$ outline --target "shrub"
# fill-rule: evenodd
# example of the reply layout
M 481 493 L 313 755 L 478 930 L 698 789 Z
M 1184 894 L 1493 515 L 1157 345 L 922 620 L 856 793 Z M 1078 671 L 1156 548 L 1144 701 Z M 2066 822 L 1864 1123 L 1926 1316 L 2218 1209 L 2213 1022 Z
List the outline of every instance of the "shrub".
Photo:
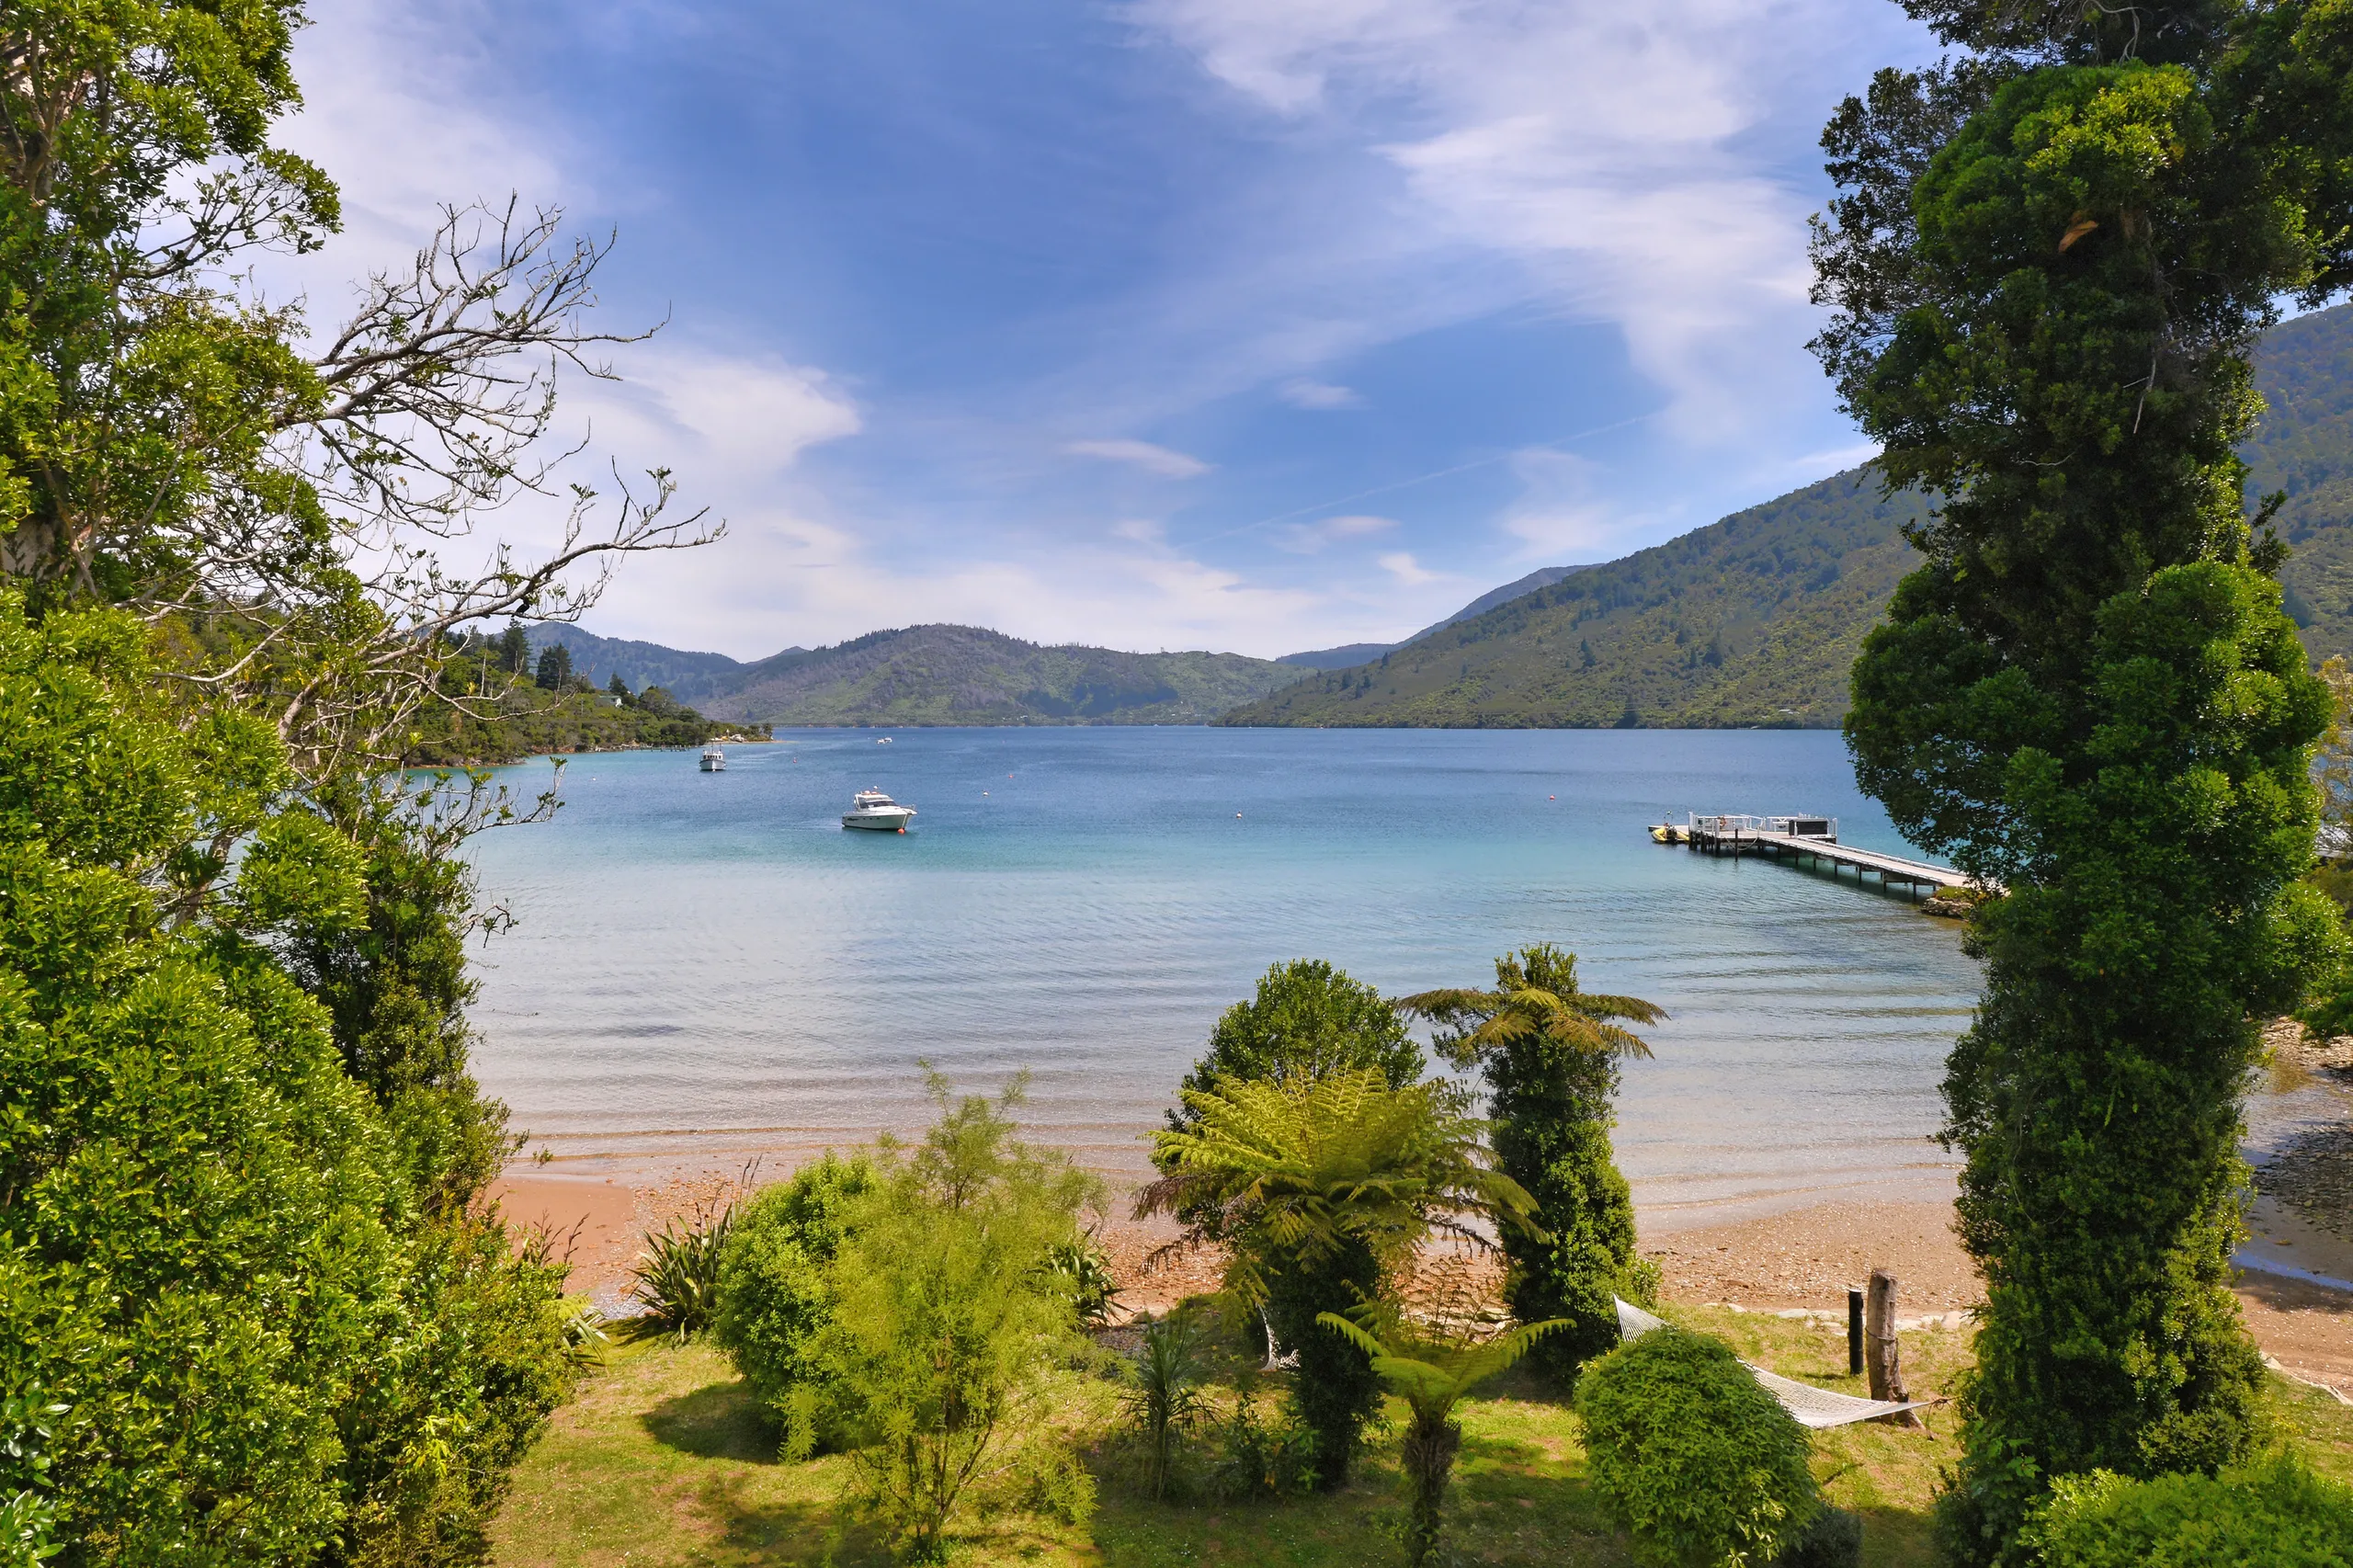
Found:
M 1147 1489 L 1154 1500 L 1164 1498 L 1170 1489 L 1179 1440 L 1199 1418 L 1201 1369 L 1195 1349 L 1195 1326 L 1184 1317 L 1170 1317 L 1143 1326 L 1141 1354 L 1129 1367 L 1121 1400 L 1143 1451 Z
M 698 1214 L 694 1220 L 683 1223 L 674 1220 L 648 1239 L 647 1249 L 631 1267 L 631 1298 L 645 1309 L 631 1331 L 641 1336 L 662 1335 L 682 1344 L 710 1326 L 717 1300 L 721 1264 L 733 1223 L 733 1210 Z
M 2211 1476 L 2178 1472 L 2136 1483 L 2109 1471 L 2060 1479 L 2028 1539 L 2038 1544 L 2046 1568 L 2353 1568 L 2353 1489 L 2317 1477 L 2297 1461 L 2282 1458 Z
M 1258 1418 L 1253 1395 L 1245 1391 L 1231 1415 L 1218 1429 L 1211 1475 L 1212 1491 L 1225 1501 L 1266 1500 L 1305 1495 L 1317 1486 L 1316 1436 L 1313 1428 L 1294 1417 L 1271 1426 Z
M 768 1187 L 738 1209 L 721 1258 L 712 1332 L 758 1397 L 782 1426 L 784 1453 L 797 1459 L 838 1444 L 841 1438 L 834 1392 L 825 1386 L 812 1352 L 816 1337 L 832 1321 L 834 1296 L 826 1275 L 846 1236 L 856 1201 L 872 1190 L 876 1180 L 873 1164 L 864 1157 L 842 1158 L 828 1152 L 823 1159 L 801 1167 L 790 1180 Z
M 1768 1562 L 1802 1539 L 1823 1505 L 1809 1467 L 1806 1432 L 1754 1379 L 1723 1343 L 1670 1327 L 1652 1331 L 1589 1364 L 1580 1379 L 1574 1405 L 1584 1424 L 1591 1486 L 1612 1516 L 1631 1535 L 1637 1560 L 1662 1568 L 1733 1568 Z
M 1863 1524 L 1858 1514 L 1826 1506 L 1815 1514 L 1811 1523 L 1773 1561 L 1772 1568 L 1861 1568 Z
M 1108 1253 L 1093 1236 L 1082 1235 L 1056 1244 L 1048 1252 L 1047 1268 L 1071 1300 L 1080 1324 L 1090 1330 L 1104 1326 L 1119 1290 Z
M 1093 1505 L 1092 1478 L 1071 1460 L 1066 1440 L 1041 1418 L 1040 1384 L 1063 1353 L 1084 1348 L 1071 1303 L 1045 1264 L 1051 1248 L 1077 1235 L 1078 1212 L 1100 1195 L 1097 1184 L 1058 1154 L 1036 1153 L 1013 1140 L 1010 1119 L 978 1096 L 953 1105 L 937 1074 L 930 1082 L 944 1114 L 906 1157 L 888 1146 L 873 1191 L 855 1201 L 826 1284 L 835 1310 L 809 1349 L 818 1375 L 835 1394 L 854 1455 L 852 1499 L 886 1528 L 903 1559 L 940 1562 L 958 1517 L 999 1507 L 1041 1508 L 1063 1519 L 1082 1518 Z M 1018 1103 L 1018 1083 L 1004 1105 Z

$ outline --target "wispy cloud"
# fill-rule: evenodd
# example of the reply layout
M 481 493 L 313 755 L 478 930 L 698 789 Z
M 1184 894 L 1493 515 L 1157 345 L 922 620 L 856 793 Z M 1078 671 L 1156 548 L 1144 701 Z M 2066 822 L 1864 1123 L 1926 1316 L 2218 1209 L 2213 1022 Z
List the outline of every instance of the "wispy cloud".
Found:
M 1359 393 L 1348 387 L 1301 377 L 1286 381 L 1277 390 L 1283 401 L 1297 408 L 1313 411 L 1325 411 L 1360 407 L 1365 401 Z
M 1192 478 L 1210 472 L 1211 465 L 1187 453 L 1137 439 L 1102 439 L 1067 442 L 1060 449 L 1066 453 L 1128 464 L 1160 476 L 1173 478 Z
M 1278 547 L 1296 554 L 1314 554 L 1337 541 L 1393 531 L 1401 526 L 1396 518 L 1372 515 L 1347 515 L 1285 527 L 1276 537 Z
M 1411 552 L 1399 551 L 1383 554 L 1378 557 L 1378 564 L 1404 585 L 1415 586 L 1442 581 L 1446 574 L 1430 571 L 1420 565 Z

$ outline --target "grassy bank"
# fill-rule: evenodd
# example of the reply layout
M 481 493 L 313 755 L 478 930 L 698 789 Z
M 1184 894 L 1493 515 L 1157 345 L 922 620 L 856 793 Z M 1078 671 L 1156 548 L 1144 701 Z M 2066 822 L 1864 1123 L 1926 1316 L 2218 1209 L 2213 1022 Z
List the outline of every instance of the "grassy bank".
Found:
M 494 1534 L 501 1568 L 650 1568 L 886 1562 L 880 1541 L 844 1519 L 836 1506 L 848 1463 L 839 1457 L 781 1465 L 756 1407 L 722 1356 L 704 1346 L 622 1347 L 563 1413 L 524 1466 Z M 1072 1372 L 1057 1392 L 1057 1417 L 1097 1436 L 1102 1506 L 1090 1524 L 1072 1530 L 1015 1520 L 972 1530 L 958 1560 L 975 1563 L 1233 1564 L 1335 1568 L 1397 1560 L 1388 1521 L 1397 1511 L 1393 1435 L 1377 1437 L 1361 1478 L 1340 1495 L 1274 1504 L 1147 1503 L 1124 1481 L 1112 1388 L 1099 1377 Z M 1450 1535 L 1466 1560 L 1495 1564 L 1631 1563 L 1629 1552 L 1586 1491 L 1576 1420 L 1554 1397 L 1524 1381 L 1468 1404 Z M 1938 1470 L 1954 1454 L 1950 1413 L 1936 1409 L 1925 1432 L 1860 1425 L 1817 1435 L 1815 1465 L 1832 1500 L 1864 1516 L 1866 1562 L 1877 1568 L 1930 1564 L 1927 1514 Z M 1842 1392 L 1864 1392 L 1846 1374 L 1844 1333 L 1756 1314 L 1688 1308 L 1671 1315 L 1726 1338 L 1745 1358 Z M 2274 1381 L 2279 1420 L 2324 1472 L 2353 1480 L 2353 1413 L 2319 1392 Z M 1969 1358 L 1965 1333 L 1925 1331 L 1904 1336 L 1905 1369 L 1915 1395 L 1943 1391 Z M 1247 1368 L 1233 1360 L 1221 1365 L 1217 1398 L 1227 1404 Z

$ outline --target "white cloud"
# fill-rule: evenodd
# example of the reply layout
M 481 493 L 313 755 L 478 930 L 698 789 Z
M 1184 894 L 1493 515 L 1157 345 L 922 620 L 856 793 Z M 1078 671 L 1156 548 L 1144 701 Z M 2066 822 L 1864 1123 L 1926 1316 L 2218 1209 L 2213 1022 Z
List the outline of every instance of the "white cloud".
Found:
M 1349 515 L 1288 526 L 1273 538 L 1278 547 L 1292 553 L 1315 554 L 1335 541 L 1361 538 L 1395 529 L 1400 526 L 1397 519 L 1371 515 Z
M 1534 291 L 1568 313 L 1609 319 L 1621 328 L 1633 365 L 1669 392 L 1665 424 L 1682 440 L 1734 446 L 1824 407 L 1819 375 L 1801 347 L 1812 331 L 1803 219 L 1810 200 L 1764 159 L 1775 149 L 1754 134 L 1796 82 L 1832 64 L 1818 40 L 1855 34 L 1852 8 L 1832 0 L 1784 0 L 1762 14 L 1751 0 L 1655 0 L 1636 8 L 1598 0 L 1142 0 L 1131 14 L 1192 53 L 1204 70 L 1266 112 L 1347 136 L 1401 173 L 1419 210 L 1400 224 L 1516 261 Z
M 1061 449 L 1064 453 L 1130 464 L 1157 475 L 1173 478 L 1192 478 L 1210 472 L 1211 465 L 1193 456 L 1145 441 L 1131 439 L 1074 440 L 1064 444 Z
M 631 353 L 620 367 L 627 378 L 619 383 L 579 380 L 568 387 L 566 410 L 591 422 L 597 449 L 618 449 L 705 479 L 751 481 L 789 468 L 806 448 L 858 434 L 863 425 L 858 407 L 824 370 L 774 361 L 760 361 L 661 341 Z
M 1404 585 L 1415 586 L 1441 581 L 1446 574 L 1433 572 L 1422 567 L 1411 552 L 1399 551 L 1383 554 L 1378 557 L 1378 564 Z
M 1279 387 L 1278 393 L 1286 402 L 1298 408 L 1313 411 L 1328 411 L 1363 406 L 1364 399 L 1351 388 L 1301 377 L 1287 381 Z
M 1522 487 L 1520 495 L 1500 518 L 1504 530 L 1522 541 L 1521 559 L 1541 559 L 1547 563 L 1612 559 L 1661 519 L 1624 509 L 1608 497 L 1600 466 L 1586 457 L 1548 448 L 1529 448 L 1513 454 L 1509 467 Z
M 1120 520 L 1111 525 L 1110 531 L 1114 537 L 1146 545 L 1160 545 L 1165 543 L 1165 531 L 1163 524 L 1154 519 L 1132 518 Z

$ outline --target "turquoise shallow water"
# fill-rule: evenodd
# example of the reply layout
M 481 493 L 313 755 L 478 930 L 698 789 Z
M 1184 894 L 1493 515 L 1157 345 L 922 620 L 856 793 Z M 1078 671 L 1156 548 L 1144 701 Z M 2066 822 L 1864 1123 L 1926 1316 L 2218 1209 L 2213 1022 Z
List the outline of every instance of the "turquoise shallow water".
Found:
M 1949 1191 L 1950 1161 L 1932 1142 L 1940 1064 L 1978 983 L 1953 924 L 1919 915 L 1906 901 L 1766 862 L 1722 860 L 1650 844 L 1641 829 L 1667 812 L 1815 811 L 1840 817 L 1848 842 L 1905 850 L 1877 808 L 1859 796 L 1836 734 L 1784 732 L 1345 732 L 1109 729 L 944 730 L 806 732 L 730 752 L 726 773 L 700 775 L 691 752 L 574 758 L 553 824 L 494 832 L 477 842 L 483 890 L 522 918 L 484 951 L 479 1075 L 568 1170 L 726 1167 L 755 1150 L 783 1157 L 925 1119 L 916 1059 L 930 1058 L 960 1087 L 992 1087 L 1022 1066 L 1034 1074 L 1027 1121 L 1108 1171 L 1140 1166 L 1142 1144 L 1218 1014 L 1276 960 L 1322 956 L 1392 993 L 1488 980 L 1494 955 L 1539 938 L 1575 949 L 1587 987 L 1648 996 L 1673 1015 L 1650 1034 L 1657 1059 L 1628 1065 L 1618 1141 L 1621 1163 L 1651 1211 L 1851 1190 L 1905 1197 Z M 837 822 L 854 790 L 871 785 L 920 808 L 907 835 L 844 833 Z M 543 762 L 509 771 L 519 787 L 544 783 Z

